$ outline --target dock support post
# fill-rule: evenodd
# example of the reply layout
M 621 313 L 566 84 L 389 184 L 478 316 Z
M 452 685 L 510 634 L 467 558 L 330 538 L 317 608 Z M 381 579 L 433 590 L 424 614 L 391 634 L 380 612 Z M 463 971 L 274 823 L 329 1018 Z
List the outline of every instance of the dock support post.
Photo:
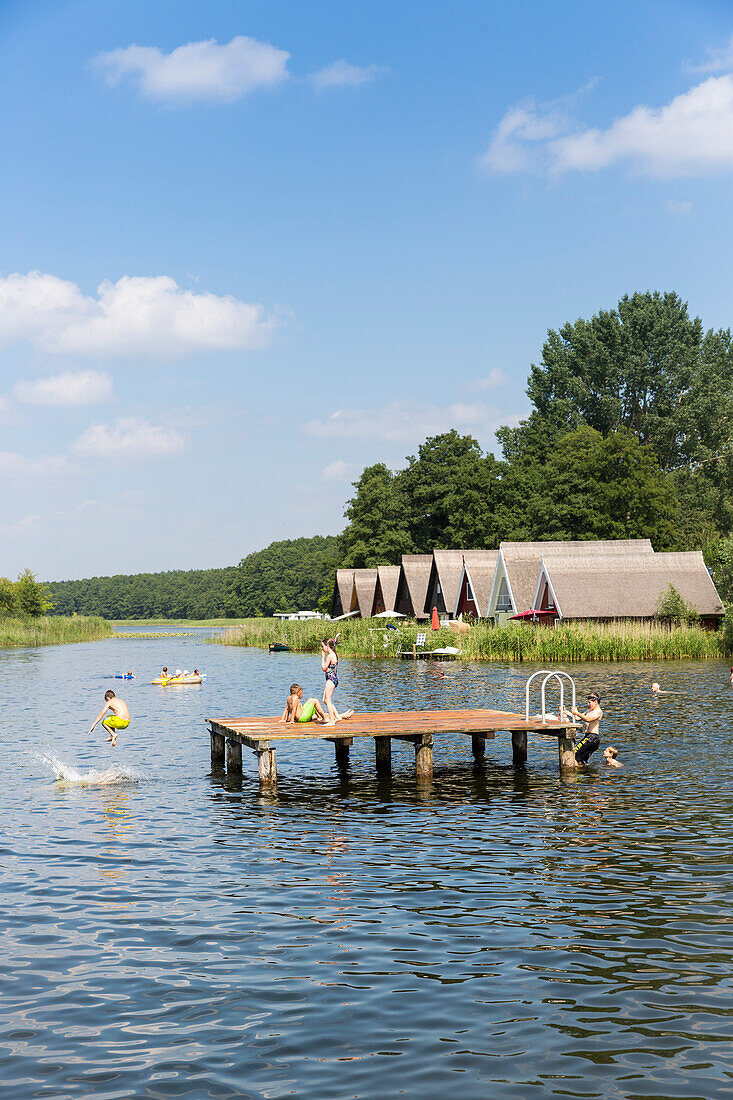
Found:
M 422 734 L 415 742 L 415 753 L 416 775 L 417 779 L 428 779 L 432 778 L 433 772 L 433 734 Z
M 261 786 L 274 786 L 277 780 L 276 759 L 276 749 L 268 747 L 261 747 L 256 750 L 258 761 L 259 778 Z
M 472 752 L 476 762 L 483 761 L 485 754 L 485 749 L 486 737 L 480 734 L 472 734 Z
M 211 742 L 211 766 L 213 771 L 218 771 L 223 770 L 225 763 L 225 740 L 224 736 L 211 730 L 210 732 Z
M 575 771 L 577 767 L 574 744 L 574 734 L 564 731 L 558 738 L 559 762 L 560 771 Z
M 349 762 L 350 749 L 353 744 L 353 738 L 344 738 L 334 739 L 335 751 L 335 759 L 337 767 L 344 768 L 348 766 Z
M 518 767 L 525 767 L 527 759 L 527 732 L 516 730 L 512 732 L 512 746 L 513 766 Z
M 378 776 L 387 776 L 391 775 L 392 766 L 391 757 L 391 738 L 387 736 L 378 736 L 374 738 L 375 746 L 376 772 Z
M 227 738 L 226 745 L 226 761 L 228 773 L 242 775 L 242 747 L 240 743 Z

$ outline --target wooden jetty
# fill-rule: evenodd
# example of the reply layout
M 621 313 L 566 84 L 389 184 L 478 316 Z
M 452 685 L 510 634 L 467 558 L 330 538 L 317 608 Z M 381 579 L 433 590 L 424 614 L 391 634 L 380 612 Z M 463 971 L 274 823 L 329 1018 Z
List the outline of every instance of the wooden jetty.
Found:
M 524 766 L 527 758 L 527 734 L 531 732 L 557 739 L 560 771 L 564 772 L 576 770 L 574 747 L 576 725 L 569 721 L 530 719 L 512 712 L 489 710 L 430 710 L 363 713 L 332 726 L 312 722 L 307 724 L 287 724 L 274 717 L 252 717 L 221 719 L 206 719 L 210 732 L 212 770 L 222 770 L 225 766 L 229 773 L 242 774 L 242 746 L 250 747 L 258 757 L 259 777 L 262 786 L 274 786 L 277 780 L 276 747 L 279 742 L 325 740 L 334 743 L 337 765 L 346 766 L 354 738 L 373 738 L 376 769 L 379 776 L 391 775 L 391 743 L 392 739 L 413 743 L 415 751 L 415 769 L 418 780 L 431 778 L 433 770 L 433 743 L 437 734 L 459 734 L 470 737 L 473 755 L 478 761 L 484 757 L 486 738 L 493 739 L 498 731 L 511 731 L 514 766 Z

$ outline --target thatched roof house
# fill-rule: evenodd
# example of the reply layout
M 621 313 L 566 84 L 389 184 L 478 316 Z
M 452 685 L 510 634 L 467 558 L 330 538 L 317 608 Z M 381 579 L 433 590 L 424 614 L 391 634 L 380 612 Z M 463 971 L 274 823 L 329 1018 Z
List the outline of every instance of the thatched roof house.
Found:
M 460 596 L 464 564 L 475 564 L 477 568 L 488 560 L 486 555 L 497 551 L 453 549 L 449 550 L 434 550 L 433 559 L 424 607 L 425 612 L 429 617 L 434 606 L 441 616 L 453 616 Z
M 478 618 L 486 616 L 499 554 L 499 550 L 485 550 L 487 551 L 465 552 L 464 561 L 456 605 L 453 610 L 454 616 L 464 615 Z
M 372 615 L 377 615 L 385 611 L 396 611 L 397 591 L 401 573 L 401 566 L 387 566 L 379 566 L 377 572 L 378 574 L 372 611 Z
M 331 618 L 336 618 L 355 610 L 354 569 L 337 569 L 331 605 Z
M 425 604 L 433 560 L 433 554 L 413 555 L 404 554 L 402 558 L 402 563 L 396 598 L 395 610 L 410 618 L 420 619 L 425 618 Z
M 492 616 L 499 612 L 507 612 L 511 615 L 532 609 L 543 557 L 549 560 L 552 556 L 592 556 L 604 560 L 617 555 L 639 554 L 653 556 L 653 549 L 649 539 L 632 540 L 556 541 L 534 542 L 501 542 L 495 574 L 486 614 Z
M 355 604 L 354 609 L 359 611 L 361 618 L 371 618 L 378 575 L 377 569 L 360 568 L 354 570 Z
M 715 628 L 724 614 L 724 607 L 711 578 L 700 551 L 646 554 L 633 552 L 607 555 L 552 554 L 543 559 L 535 596 L 535 607 L 556 611 L 563 620 L 653 619 L 658 602 L 671 585 L 700 616 L 702 625 Z

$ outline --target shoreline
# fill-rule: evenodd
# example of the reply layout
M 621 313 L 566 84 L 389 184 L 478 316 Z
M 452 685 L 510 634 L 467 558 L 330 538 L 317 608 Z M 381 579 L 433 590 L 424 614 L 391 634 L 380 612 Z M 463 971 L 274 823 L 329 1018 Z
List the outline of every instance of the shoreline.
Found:
M 42 616 L 38 618 L 16 618 L 0 619 L 0 648 L 17 648 L 76 643 L 103 640 L 114 636 L 114 631 L 111 623 L 99 617 L 87 616 Z
M 354 620 L 335 623 L 327 620 L 282 622 L 265 619 L 254 619 L 240 625 L 229 627 L 208 639 L 213 644 L 266 649 L 270 644 L 280 643 L 299 653 L 319 653 L 322 638 L 339 629 L 339 654 L 343 657 L 406 659 L 398 657 L 400 652 L 411 652 L 419 633 L 426 635 L 422 652 L 452 646 L 461 651 L 452 660 L 509 663 L 574 663 L 592 661 L 721 660 L 729 656 L 723 631 L 709 632 L 696 627 L 669 628 L 658 624 L 643 624 L 625 621 L 607 624 L 564 625 L 554 629 L 521 625 L 494 626 L 484 621 L 474 624 L 467 633 L 458 633 L 445 626 L 433 632 L 428 624 L 400 621 L 389 626 L 378 620 Z

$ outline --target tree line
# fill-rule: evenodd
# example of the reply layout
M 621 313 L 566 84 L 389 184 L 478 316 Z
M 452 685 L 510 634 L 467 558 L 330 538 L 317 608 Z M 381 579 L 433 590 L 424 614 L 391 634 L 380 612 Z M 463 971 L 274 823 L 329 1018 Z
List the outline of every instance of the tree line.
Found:
M 278 541 L 226 569 L 181 571 L 49 583 L 55 614 L 98 614 L 108 618 L 198 618 L 251 617 L 300 608 L 328 608 L 336 566 L 366 567 L 399 563 L 403 553 L 425 553 L 437 548 L 494 548 L 503 540 L 650 538 L 656 550 L 702 548 L 724 601 L 733 601 L 733 498 L 729 490 L 733 473 L 733 341 L 730 330 L 706 330 L 676 293 L 645 292 L 624 296 L 615 307 L 548 332 L 539 364 L 532 364 L 526 388 L 532 411 L 518 426 L 498 429 L 501 458 L 485 452 L 474 438 L 451 431 L 427 439 L 397 472 L 380 462 L 364 468 L 345 507 L 346 527 L 341 535 Z

